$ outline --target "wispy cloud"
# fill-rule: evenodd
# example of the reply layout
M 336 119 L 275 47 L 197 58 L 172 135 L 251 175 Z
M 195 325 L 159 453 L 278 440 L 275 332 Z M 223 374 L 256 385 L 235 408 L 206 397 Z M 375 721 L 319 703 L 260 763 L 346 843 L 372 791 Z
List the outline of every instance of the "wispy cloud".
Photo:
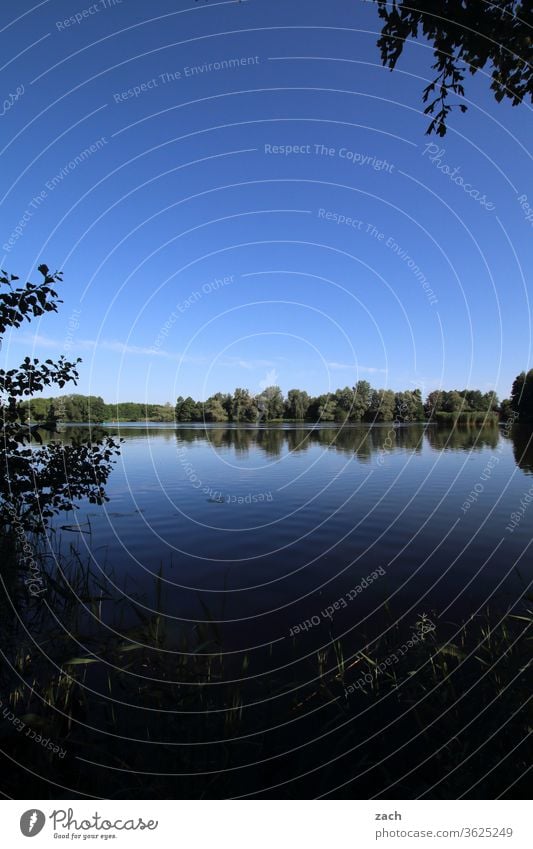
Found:
M 260 359 L 254 360 L 248 360 L 237 357 L 225 357 L 219 361 L 219 365 L 231 367 L 236 366 L 248 370 L 252 370 L 260 368 L 273 368 L 276 364 L 269 360 L 264 360 Z
M 332 370 L 350 370 L 358 373 L 360 372 L 372 374 L 377 373 L 386 373 L 386 369 L 374 367 L 369 367 L 352 363 L 344 363 L 333 361 L 325 363 Z
M 78 339 L 66 341 L 39 334 L 23 333 L 14 335 L 10 340 L 10 344 L 32 346 L 34 350 L 42 349 L 77 355 L 86 351 L 108 351 L 124 356 L 154 357 L 176 362 L 201 365 L 211 362 L 211 356 L 195 356 L 148 346 L 135 345 L 112 339 Z M 216 365 L 228 368 L 239 368 L 249 371 L 261 369 L 272 369 L 266 378 L 268 385 L 274 384 L 278 376 L 274 367 L 286 358 L 277 357 L 273 360 L 263 359 L 248 359 L 236 356 L 224 356 L 217 361 Z M 372 374 L 386 373 L 386 369 L 329 360 L 326 364 L 331 371 L 350 371 L 355 374 L 361 373 Z
M 133 345 L 116 340 L 101 339 L 97 340 L 87 339 L 76 339 L 74 343 L 68 344 L 64 341 L 37 334 L 23 334 L 13 338 L 13 343 L 23 344 L 26 346 L 31 345 L 36 349 L 54 350 L 60 352 L 70 352 L 70 348 L 74 348 L 76 353 L 89 350 L 96 352 L 100 350 L 110 351 L 123 355 L 137 355 L 163 358 L 177 362 L 198 363 L 198 364 L 208 362 L 208 357 L 196 357 L 152 347 Z

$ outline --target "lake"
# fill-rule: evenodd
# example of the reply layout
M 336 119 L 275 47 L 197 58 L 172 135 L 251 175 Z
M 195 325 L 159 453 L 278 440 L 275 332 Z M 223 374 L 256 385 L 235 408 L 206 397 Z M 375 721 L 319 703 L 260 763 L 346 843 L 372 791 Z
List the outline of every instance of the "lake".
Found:
M 49 793 L 110 798 L 458 798 L 527 798 L 528 736 L 528 587 L 533 569 L 529 552 L 533 511 L 533 456 L 530 429 L 501 427 L 444 429 L 436 426 L 167 426 L 111 425 L 107 431 L 123 439 L 122 451 L 107 484 L 108 502 L 102 507 L 82 503 L 78 511 L 56 517 L 51 549 L 66 556 L 41 560 L 50 575 L 38 599 L 19 594 L 22 619 L 5 603 L 0 623 L 10 665 L 3 666 L 3 699 L 25 723 L 38 727 L 65 751 L 55 760 L 7 723 L 1 729 L 11 762 L 32 765 L 24 784 L 28 798 L 47 798 Z M 81 435 L 81 428 L 66 426 L 61 439 Z M 15 793 L 10 770 L 6 770 L 6 792 Z
M 164 613 L 170 623 L 214 620 L 224 630 L 225 646 L 238 650 L 286 639 L 297 625 L 308 643 L 319 646 L 336 635 L 380 632 L 384 607 L 407 626 L 424 611 L 436 621 L 459 623 L 486 606 L 495 612 L 509 609 L 523 595 L 533 573 L 529 550 L 533 509 L 528 513 L 533 458 L 529 431 L 494 427 L 445 429 L 431 425 L 323 427 L 283 425 L 262 428 L 221 425 L 133 425 L 108 426 L 108 432 L 123 438 L 122 452 L 106 488 L 110 500 L 104 507 L 84 506 L 74 515 L 60 516 L 59 524 L 91 532 L 61 531 L 62 546 L 74 541 L 90 554 L 95 567 L 112 571 L 117 587 L 152 602 L 155 575 L 162 576 Z M 348 605 L 340 604 L 328 614 L 321 614 L 380 567 L 380 573 Z

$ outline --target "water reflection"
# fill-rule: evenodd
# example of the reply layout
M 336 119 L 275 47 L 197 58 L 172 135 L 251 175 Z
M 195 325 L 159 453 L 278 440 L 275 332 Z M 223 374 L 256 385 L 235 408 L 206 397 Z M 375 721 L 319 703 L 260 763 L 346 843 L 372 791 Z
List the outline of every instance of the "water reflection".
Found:
M 176 428 L 175 435 L 178 442 L 188 444 L 200 441 L 207 441 L 217 450 L 230 448 L 236 453 L 244 455 L 252 448 L 261 450 L 268 458 L 278 458 L 285 452 L 303 453 L 315 446 L 340 452 L 351 454 L 361 462 L 368 462 L 373 455 L 385 452 L 398 452 L 421 453 L 425 442 L 432 450 L 445 451 L 480 451 L 487 448 L 496 449 L 500 436 L 498 428 L 493 427 L 479 428 L 444 428 L 433 426 L 415 425 L 395 427 L 391 424 L 383 426 L 357 427 L 341 427 L 251 428 L 245 429 L 228 427 L 208 428 Z
M 218 425 L 208 427 L 200 426 L 110 426 L 105 429 L 109 434 L 119 436 L 126 441 L 158 439 L 167 442 L 175 441 L 182 446 L 206 441 L 217 451 L 228 449 L 245 458 L 251 449 L 260 450 L 270 459 L 278 458 L 285 452 L 299 453 L 305 452 L 316 446 L 353 455 L 361 462 L 368 462 L 376 453 L 405 452 L 420 453 L 425 445 L 436 451 L 480 451 L 488 448 L 494 450 L 501 439 L 512 441 L 516 464 L 525 471 L 533 473 L 533 437 L 530 429 L 516 426 L 508 432 L 495 426 L 481 427 L 464 426 L 448 427 L 418 424 L 397 427 L 391 423 L 382 425 L 339 427 L 292 425 L 266 427 Z M 57 434 L 49 437 L 65 441 L 89 439 L 102 437 L 103 429 L 78 426 L 66 426 Z
M 512 441 L 514 459 L 517 465 L 520 469 L 528 474 L 533 474 L 533 433 L 530 427 L 516 425 L 508 433 L 503 429 L 501 438 Z
M 429 445 L 435 450 L 473 451 L 488 448 L 495 449 L 500 439 L 500 432 L 498 426 L 490 426 L 477 428 L 469 426 L 458 426 L 454 428 L 428 427 L 426 433 Z

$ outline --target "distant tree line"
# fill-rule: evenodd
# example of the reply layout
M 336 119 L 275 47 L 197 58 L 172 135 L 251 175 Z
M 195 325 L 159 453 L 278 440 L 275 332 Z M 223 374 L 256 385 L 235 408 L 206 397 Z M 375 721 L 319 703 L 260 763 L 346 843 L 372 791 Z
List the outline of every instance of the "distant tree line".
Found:
M 177 399 L 175 414 L 177 422 L 225 422 L 242 423 L 273 422 L 278 420 L 325 422 L 392 422 L 405 423 L 430 420 L 441 421 L 455 420 L 469 422 L 487 420 L 496 420 L 499 403 L 497 396 L 494 392 L 483 393 L 477 390 L 432 391 L 424 403 L 420 389 L 399 392 L 374 388 L 364 379 L 352 387 L 347 386 L 326 394 L 311 396 L 304 390 L 292 389 L 284 396 L 279 386 L 269 386 L 258 395 L 251 394 L 247 389 L 237 388 L 233 394 L 215 393 L 204 402 L 196 401 L 191 397 Z
M 472 389 L 431 391 L 424 402 L 420 388 L 400 392 L 373 388 L 367 381 L 361 380 L 352 387 L 348 386 L 317 396 L 311 396 L 305 390 L 290 389 L 285 397 L 279 386 L 269 386 L 257 395 L 246 389 L 237 387 L 233 394 L 217 392 L 205 401 L 198 401 L 190 397 L 178 397 L 176 405 L 129 402 L 107 405 L 101 397 L 74 394 L 53 398 L 33 398 L 23 403 L 32 422 L 131 422 L 135 421 L 192 423 L 203 422 L 258 423 L 282 421 L 296 421 L 350 423 L 394 422 L 403 423 L 431 421 L 446 423 L 466 423 L 497 422 L 499 417 L 525 423 L 533 423 L 533 369 L 517 376 L 512 386 L 511 397 L 500 403 L 495 392 Z
M 431 392 L 426 399 L 425 412 L 427 420 L 443 423 L 476 423 L 498 421 L 499 401 L 495 392 L 491 391 L 483 393 L 479 390 L 465 390 L 460 391 L 456 390 L 447 391 L 439 390 Z
M 88 422 L 97 423 L 112 421 L 138 421 L 171 422 L 175 421 L 175 408 L 169 403 L 163 405 L 128 402 L 116 404 L 106 404 L 100 396 L 89 396 L 78 394 L 70 394 L 65 396 L 50 398 L 33 398 L 23 403 L 32 421 L 46 423 L 64 422 L 75 423 L 84 423 Z
M 367 381 L 359 381 L 355 387 L 348 387 L 317 396 L 311 396 L 304 390 L 292 389 L 284 396 L 279 386 L 269 386 L 257 395 L 252 395 L 247 389 L 237 388 L 233 394 L 216 393 L 204 402 L 199 402 L 190 397 L 177 399 L 176 410 L 176 420 L 180 422 L 192 422 L 196 421 L 253 423 L 262 421 L 269 422 L 282 420 L 337 422 L 392 421 L 397 417 L 401 422 L 424 420 L 424 410 L 420 390 L 402 393 L 396 393 L 390 390 L 374 390 Z

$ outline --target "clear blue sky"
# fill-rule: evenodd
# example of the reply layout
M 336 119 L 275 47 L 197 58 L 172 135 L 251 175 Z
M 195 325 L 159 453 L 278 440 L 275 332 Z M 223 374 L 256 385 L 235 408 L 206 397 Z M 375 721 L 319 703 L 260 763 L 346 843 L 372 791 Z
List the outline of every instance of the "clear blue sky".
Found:
M 2 267 L 31 280 L 40 261 L 64 270 L 61 311 L 5 337 L 1 364 L 15 365 L 28 353 L 47 358 L 63 351 L 84 357 L 78 390 L 113 400 L 173 401 L 178 394 L 199 397 L 245 385 L 255 393 L 271 382 L 316 393 L 364 379 L 389 388 L 494 388 L 505 397 L 515 373 L 531 365 L 529 293 L 533 230 L 518 199 L 525 194 L 533 207 L 530 154 L 531 109 L 495 103 L 482 73 L 467 79 L 468 113 L 453 112 L 445 139 L 424 136 L 427 122 L 421 111 L 421 91 L 430 75 L 431 53 L 422 41 L 407 47 L 397 72 L 382 69 L 376 42 L 379 21 L 374 4 L 355 0 L 188 2 L 31 2 L 1 6 L 5 101 L 1 115 L 2 209 Z M 462 176 L 474 198 L 444 169 Z

